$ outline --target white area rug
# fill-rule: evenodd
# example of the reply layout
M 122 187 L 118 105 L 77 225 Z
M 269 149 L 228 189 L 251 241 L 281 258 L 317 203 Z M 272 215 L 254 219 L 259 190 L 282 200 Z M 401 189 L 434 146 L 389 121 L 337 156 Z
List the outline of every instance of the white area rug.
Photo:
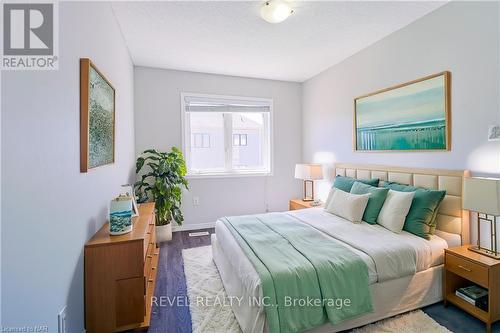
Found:
M 212 259 L 212 251 L 211 246 L 206 246 L 190 249 L 186 249 L 182 251 L 188 296 L 190 301 L 190 309 L 193 333 L 239 333 L 241 330 L 230 306 L 226 301 L 227 297 L 218 271 Z
M 448 329 L 439 324 L 421 310 L 417 310 L 412 312 L 407 313 L 391 318 L 386 319 L 360 328 L 354 330 L 353 333 L 427 333 L 452 333 Z
M 212 258 L 212 251 L 210 246 L 187 249 L 182 251 L 188 296 L 190 300 L 190 305 L 193 333 L 239 333 L 241 330 L 231 309 L 217 269 Z M 354 330 L 352 333 L 452 333 L 447 329 L 440 325 L 421 310 L 418 310 L 377 322 Z

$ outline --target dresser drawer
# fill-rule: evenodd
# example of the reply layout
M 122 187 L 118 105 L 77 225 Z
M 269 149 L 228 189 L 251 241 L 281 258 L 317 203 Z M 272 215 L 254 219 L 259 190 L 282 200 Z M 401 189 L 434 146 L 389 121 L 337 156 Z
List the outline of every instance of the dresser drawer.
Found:
M 155 234 L 154 236 L 155 229 L 154 225 L 150 225 L 152 224 L 148 225 L 144 239 L 144 253 L 146 256 L 149 250 L 148 249 L 150 245 L 154 240 L 155 238 Z
M 149 244 L 146 254 L 146 256 L 144 264 L 144 275 L 146 279 L 148 278 L 151 270 L 152 265 L 153 257 L 154 252 L 153 245 Z
M 156 228 L 154 224 L 152 225 L 150 225 L 151 230 L 151 234 L 149 235 L 151 235 L 149 240 L 150 244 L 155 244 L 156 242 Z
M 466 279 L 476 283 L 483 287 L 488 288 L 488 268 L 480 265 L 471 261 L 449 253 L 446 253 L 445 262 L 445 269 L 454 273 Z

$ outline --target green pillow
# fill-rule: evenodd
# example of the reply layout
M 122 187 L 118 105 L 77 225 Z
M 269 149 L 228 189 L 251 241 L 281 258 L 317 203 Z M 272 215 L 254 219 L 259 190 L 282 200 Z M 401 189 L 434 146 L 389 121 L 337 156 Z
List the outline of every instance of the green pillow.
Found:
M 357 194 L 365 194 L 369 193 L 370 195 L 362 220 L 370 224 L 376 224 L 378 216 L 387 196 L 389 189 L 387 188 L 380 188 L 369 185 L 356 181 L 353 185 L 351 189 L 350 193 Z
M 404 230 L 426 239 L 430 239 L 430 235 L 434 233 L 436 226 L 436 221 L 437 211 L 440 204 L 446 195 L 446 191 L 432 190 L 425 189 L 393 182 L 384 182 L 384 187 L 397 191 L 408 192 L 415 192 L 414 198 L 405 222 L 403 229 Z
M 350 192 L 352 187 L 355 182 L 360 182 L 369 185 L 377 187 L 379 182 L 379 179 L 365 179 L 367 180 L 360 179 L 356 179 L 349 177 L 340 176 L 336 176 L 334 180 L 333 187 L 342 190 L 346 192 Z

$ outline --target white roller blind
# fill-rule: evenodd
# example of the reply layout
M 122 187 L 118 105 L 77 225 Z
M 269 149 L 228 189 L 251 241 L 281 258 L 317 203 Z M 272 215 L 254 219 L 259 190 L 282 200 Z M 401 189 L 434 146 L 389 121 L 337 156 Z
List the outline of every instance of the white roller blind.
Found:
M 262 112 L 270 112 L 270 104 L 268 101 L 254 100 L 214 98 L 209 97 L 191 96 L 184 96 L 185 111 L 188 112 Z

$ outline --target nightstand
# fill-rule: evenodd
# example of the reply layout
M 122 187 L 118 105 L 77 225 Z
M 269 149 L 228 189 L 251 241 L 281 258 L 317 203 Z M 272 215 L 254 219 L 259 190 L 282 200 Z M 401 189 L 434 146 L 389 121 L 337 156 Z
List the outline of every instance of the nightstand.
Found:
M 443 294 L 445 306 L 449 302 L 457 306 L 482 321 L 486 324 L 486 332 L 491 333 L 491 328 L 493 323 L 500 319 L 500 261 L 468 250 L 468 246 L 462 246 L 445 249 L 444 279 Z M 476 284 L 484 288 L 488 289 L 488 312 L 485 311 L 471 304 L 455 295 L 455 291 L 459 288 L 468 286 L 474 284 Z
M 305 201 L 301 199 L 293 199 L 289 201 L 289 210 L 295 210 L 308 208 L 317 207 L 323 207 L 323 204 L 318 206 L 314 206 L 312 205 L 313 201 Z

